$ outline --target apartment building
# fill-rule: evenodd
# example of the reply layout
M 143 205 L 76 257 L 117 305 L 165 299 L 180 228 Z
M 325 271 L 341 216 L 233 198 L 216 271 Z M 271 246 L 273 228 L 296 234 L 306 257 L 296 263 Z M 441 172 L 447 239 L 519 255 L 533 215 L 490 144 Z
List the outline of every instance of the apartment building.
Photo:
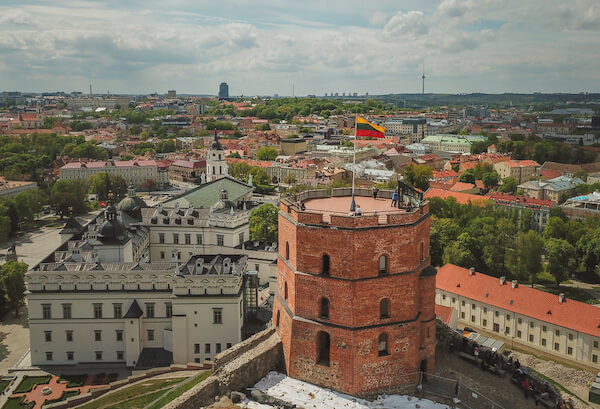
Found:
M 137 160 L 121 161 L 110 160 L 106 161 L 78 162 L 71 162 L 66 164 L 59 169 L 60 180 L 86 180 L 91 176 L 101 172 L 118 175 L 124 178 L 127 184 L 132 184 L 138 188 L 150 180 L 154 180 L 161 189 L 168 186 L 168 163 L 152 160 Z

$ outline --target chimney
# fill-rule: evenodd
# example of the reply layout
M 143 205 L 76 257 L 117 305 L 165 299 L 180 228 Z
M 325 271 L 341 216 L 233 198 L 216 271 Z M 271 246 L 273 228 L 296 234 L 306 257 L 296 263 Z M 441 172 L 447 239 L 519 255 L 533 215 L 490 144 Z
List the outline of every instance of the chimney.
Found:
M 469 268 L 469 274 L 470 276 L 474 276 L 475 274 L 475 269 L 476 268 L 473 267 Z
M 505 276 L 501 276 L 503 277 L 500 277 L 500 285 L 504 285 L 506 281 L 506 280 Z
M 512 287 L 513 289 L 518 287 L 518 281 L 516 280 L 512 280 Z
M 565 295 L 564 293 L 560 293 L 558 297 L 559 299 L 559 303 L 564 303 L 565 301 Z

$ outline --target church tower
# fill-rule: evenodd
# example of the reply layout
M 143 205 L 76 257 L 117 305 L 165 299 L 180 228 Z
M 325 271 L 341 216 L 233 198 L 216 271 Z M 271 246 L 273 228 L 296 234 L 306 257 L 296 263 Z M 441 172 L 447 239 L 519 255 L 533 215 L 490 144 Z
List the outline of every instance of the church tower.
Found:
M 225 153 L 222 146 L 219 142 L 217 138 L 217 132 L 215 129 L 214 139 L 211 144 L 208 151 L 208 155 L 206 163 L 207 165 L 207 181 L 210 182 L 223 178 L 227 173 L 228 169 L 227 164 L 225 158 Z
M 402 391 L 404 387 L 419 383 L 419 372 L 432 373 L 434 368 L 436 319 L 434 308 L 436 270 L 430 266 L 429 247 L 430 224 L 429 203 L 416 191 L 411 195 L 399 187 L 399 203 L 411 203 L 402 209 L 391 204 L 392 191 L 382 191 L 376 200 L 369 196 L 369 191 L 361 189 L 352 197 L 343 189 L 334 189 L 330 196 L 325 190 L 304 192 L 284 198 L 280 201 L 277 288 L 273 309 L 273 323 L 282 340 L 286 370 L 289 376 L 356 396 L 368 396 L 383 392 Z M 363 211 L 361 216 L 348 216 L 349 205 L 354 198 Z

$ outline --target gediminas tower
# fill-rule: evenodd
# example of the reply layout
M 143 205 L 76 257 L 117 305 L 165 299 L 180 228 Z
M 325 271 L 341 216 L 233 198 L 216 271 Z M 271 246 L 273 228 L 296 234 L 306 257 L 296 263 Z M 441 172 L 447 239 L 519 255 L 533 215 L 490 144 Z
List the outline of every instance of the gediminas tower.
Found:
M 386 391 L 399 391 L 418 382 L 420 372 L 433 372 L 435 351 L 435 320 L 434 306 L 436 270 L 430 266 L 429 249 L 430 225 L 429 204 L 409 188 L 402 186 L 400 205 L 412 202 L 405 208 L 391 206 L 392 191 L 383 191 L 375 200 L 367 189 L 356 189 L 356 203 L 363 210 L 360 216 L 349 216 L 351 192 L 350 188 L 333 189 L 331 196 L 324 190 L 308 191 L 281 200 L 279 215 L 279 247 L 277 289 L 272 318 L 283 344 L 286 370 L 289 376 L 353 395 L 364 396 Z

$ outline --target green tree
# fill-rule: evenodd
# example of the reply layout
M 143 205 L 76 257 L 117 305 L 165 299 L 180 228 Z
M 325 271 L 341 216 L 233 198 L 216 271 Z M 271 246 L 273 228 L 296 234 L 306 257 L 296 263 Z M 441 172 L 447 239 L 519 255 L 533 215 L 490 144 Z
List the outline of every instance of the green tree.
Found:
M 271 147 L 261 147 L 257 152 L 257 159 L 259 160 L 270 161 L 274 161 L 277 156 L 278 156 L 278 152 L 275 148 Z
M 562 218 L 556 217 L 549 217 L 548 221 L 544 230 L 543 237 L 547 240 L 553 238 L 557 239 L 561 239 L 565 238 L 566 233 L 565 228 L 565 223 Z
M 406 183 L 423 191 L 427 190 L 429 187 L 429 181 L 433 175 L 433 170 L 431 167 L 424 165 L 416 165 L 410 164 L 406 169 L 404 175 L 404 180 Z
M 467 268 L 474 266 L 475 262 L 475 258 L 472 251 L 473 241 L 474 239 L 467 234 L 469 233 L 461 233 L 455 242 L 454 240 L 449 246 L 445 248 L 443 255 L 443 262 L 458 265 Z
M 569 272 L 573 270 L 575 266 L 575 259 L 576 255 L 575 248 L 565 240 L 561 239 L 552 238 L 546 241 L 546 256 L 548 263 L 548 271 L 554 278 L 558 288 L 561 282 L 565 280 L 570 276 Z
M 61 218 L 70 214 L 71 210 L 75 214 L 80 214 L 86 211 L 85 203 L 88 189 L 86 182 L 79 180 L 57 180 L 54 184 L 51 190 L 50 203 L 57 213 L 61 215 Z
M 228 155 L 229 158 L 241 158 L 240 154 L 237 152 L 233 152 Z
M 502 184 L 498 189 L 499 192 L 508 193 L 514 194 L 517 190 L 518 182 L 514 177 L 510 176 L 507 176 L 509 177 L 503 179 L 503 183 Z
M 481 179 L 485 187 L 488 189 L 497 187 L 499 182 L 499 176 L 497 172 L 493 171 L 494 172 L 487 172 L 483 174 Z
M 24 299 L 25 285 L 25 281 L 24 277 L 29 265 L 24 263 L 15 261 L 9 261 L 0 267 L 0 282 L 6 294 L 11 308 L 15 310 L 15 315 L 19 317 L 19 308 L 22 304 Z
M 467 170 L 460 175 L 458 179 L 458 182 L 469 183 L 474 184 L 475 182 L 475 176 L 474 176 L 472 171 L 471 170 Z
M 450 245 L 457 238 L 460 233 L 460 227 L 451 218 L 441 218 L 433 217 L 430 232 L 430 254 L 433 266 L 441 266 L 443 262 L 444 249 Z
M 127 184 L 124 178 L 120 175 L 112 174 L 107 175 L 107 172 L 100 172 L 94 175 L 91 175 L 88 179 L 89 192 L 97 195 L 99 201 L 104 201 L 108 200 L 109 190 L 113 195 L 113 199 L 117 201 L 124 197 L 127 192 Z
M 278 228 L 278 215 L 279 209 L 275 206 L 269 203 L 265 203 L 251 211 L 249 218 L 249 225 L 251 238 L 252 240 L 266 243 L 272 243 L 277 242 Z
M 14 238 L 17 234 L 19 227 L 19 215 L 16 207 L 14 203 L 9 203 L 8 208 L 7 215 L 10 220 L 10 236 Z
M 511 274 L 521 280 L 525 280 L 528 278 L 533 288 L 536 276 L 542 271 L 542 255 L 544 247 L 543 240 L 537 232 L 530 230 L 526 232 L 519 232 L 517 240 L 517 254 L 516 263 L 511 266 Z

